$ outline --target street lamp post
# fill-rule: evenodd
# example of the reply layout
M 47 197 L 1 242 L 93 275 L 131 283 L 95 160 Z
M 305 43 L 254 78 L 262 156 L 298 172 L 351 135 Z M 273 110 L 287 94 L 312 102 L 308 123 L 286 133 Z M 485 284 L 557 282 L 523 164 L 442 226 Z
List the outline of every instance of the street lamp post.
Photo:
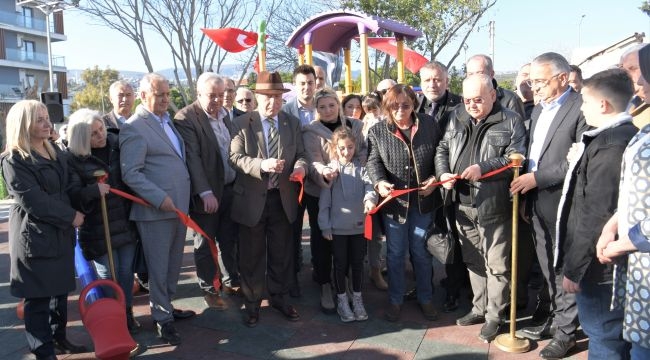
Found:
M 50 23 L 50 15 L 56 12 L 62 11 L 74 6 L 63 1 L 53 0 L 55 1 L 39 0 L 25 0 L 16 2 L 18 6 L 25 6 L 37 8 L 42 12 L 43 12 L 46 18 L 46 37 L 48 52 L 49 92 L 54 92 L 54 86 L 53 88 L 54 80 L 51 46 Z
M 580 49 L 581 45 L 581 26 L 584 19 L 586 15 L 584 14 L 582 14 L 579 23 L 579 29 L 578 46 Z

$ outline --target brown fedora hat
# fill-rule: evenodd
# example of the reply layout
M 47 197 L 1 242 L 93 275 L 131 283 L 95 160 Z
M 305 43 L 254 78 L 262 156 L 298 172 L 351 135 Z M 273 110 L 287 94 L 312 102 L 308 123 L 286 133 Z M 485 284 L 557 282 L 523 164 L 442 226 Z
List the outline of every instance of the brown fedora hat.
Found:
M 281 76 L 278 72 L 273 72 L 263 71 L 258 74 L 257 81 L 255 88 L 255 93 L 271 95 L 282 94 L 291 90 L 284 88 L 283 83 Z

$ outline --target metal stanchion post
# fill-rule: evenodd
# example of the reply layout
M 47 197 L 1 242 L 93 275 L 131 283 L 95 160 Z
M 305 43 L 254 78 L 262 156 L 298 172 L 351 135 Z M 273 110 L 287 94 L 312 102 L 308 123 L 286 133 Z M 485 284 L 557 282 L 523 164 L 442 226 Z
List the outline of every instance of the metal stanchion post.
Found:
M 509 333 L 497 336 L 494 341 L 495 345 L 502 351 L 513 353 L 522 353 L 528 351 L 530 347 L 530 343 L 528 339 L 518 338 L 515 336 L 516 328 L 516 315 L 518 259 L 517 255 L 518 251 L 518 229 L 519 207 L 519 194 L 513 194 L 512 225 L 512 239 L 511 262 L 511 293 L 510 316 L 510 329 Z M 509 156 L 513 164 L 514 174 L 515 179 L 519 176 L 520 168 L 522 163 L 525 158 L 522 154 L 514 153 Z

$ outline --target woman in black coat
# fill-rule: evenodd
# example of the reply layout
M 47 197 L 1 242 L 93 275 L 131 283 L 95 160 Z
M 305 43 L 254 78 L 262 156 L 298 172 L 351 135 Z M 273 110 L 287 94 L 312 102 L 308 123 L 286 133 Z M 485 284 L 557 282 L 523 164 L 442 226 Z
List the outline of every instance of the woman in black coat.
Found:
M 67 189 L 69 174 L 64 154 L 60 153 L 48 140 L 51 126 L 46 106 L 36 100 L 23 100 L 11 107 L 6 119 L 6 149 L 2 155 L 2 172 L 9 193 L 15 202 L 11 208 L 9 218 L 9 240 L 11 264 L 10 291 L 13 296 L 25 298 L 24 307 L 25 330 L 30 350 L 38 359 L 56 359 L 55 348 L 61 352 L 87 352 L 86 348 L 72 344 L 66 339 L 67 309 L 67 295 L 75 289 L 74 246 L 74 227 L 82 226 L 84 215 L 71 207 Z
M 442 205 L 439 191 L 431 185 L 435 182 L 434 159 L 436 148 L 441 137 L 441 133 L 432 117 L 414 112 L 414 107 L 417 103 L 416 95 L 408 86 L 396 85 L 385 94 L 382 107 L 386 120 L 370 128 L 368 135 L 368 154 L 367 170 L 377 192 L 384 198 L 390 195 L 393 189 L 419 188 L 419 190 L 402 195 L 387 203 L 381 210 L 387 245 L 388 288 L 390 305 L 385 314 L 386 320 L 395 321 L 399 320 L 405 285 L 405 258 L 408 251 L 413 266 L 416 279 L 417 298 L 424 316 L 427 320 L 433 320 L 438 316 L 432 302 L 432 257 L 426 248 L 426 233 L 431 223 L 434 207 Z
M 79 229 L 79 241 L 84 257 L 88 260 L 92 260 L 99 278 L 104 279 L 111 278 L 101 207 L 101 193 L 106 194 L 108 222 L 116 279 L 125 294 L 127 321 L 128 328 L 132 332 L 137 331 L 141 326 L 134 318 L 132 309 L 133 261 L 135 253 L 137 234 L 134 224 L 129 220 L 131 201 L 108 192 L 110 187 L 129 192 L 121 178 L 119 144 L 117 134 L 107 132 L 100 113 L 89 109 L 80 109 L 71 115 L 68 128 L 68 139 L 69 163 L 72 174 L 72 185 L 73 205 L 86 215 L 86 221 Z M 105 183 L 98 183 L 97 170 L 108 174 Z

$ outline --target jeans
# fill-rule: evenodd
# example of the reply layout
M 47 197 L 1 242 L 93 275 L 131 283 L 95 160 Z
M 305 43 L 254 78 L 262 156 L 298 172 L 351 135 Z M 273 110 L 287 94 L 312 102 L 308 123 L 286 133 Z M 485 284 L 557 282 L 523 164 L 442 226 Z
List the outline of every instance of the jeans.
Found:
M 132 293 L 134 277 L 133 268 L 133 261 L 135 253 L 136 243 L 132 242 L 124 245 L 112 251 L 115 270 L 115 274 L 117 282 L 120 286 L 124 293 L 126 306 L 128 308 L 132 307 L 132 301 L 133 297 Z M 93 261 L 99 279 L 111 279 L 108 254 L 106 254 Z
M 632 343 L 631 352 L 631 359 L 634 360 L 643 360 L 650 359 L 650 348 L 646 348 L 638 344 L 634 343 Z
M 612 311 L 609 309 L 612 295 L 612 288 L 611 284 L 597 284 L 584 281 L 580 283 L 581 291 L 576 294 L 576 301 L 578 308 L 578 314 L 580 322 L 584 332 L 589 338 L 588 358 L 591 360 L 606 359 L 608 360 L 629 359 L 630 348 L 630 344 L 622 339 L 623 320 L 624 314 L 623 309 Z
M 388 270 L 389 288 L 388 288 L 390 304 L 401 305 L 405 291 L 405 256 L 408 248 L 412 265 L 415 273 L 418 302 L 422 304 L 430 303 L 432 299 L 432 281 L 433 271 L 432 256 L 426 248 L 426 232 L 432 220 L 431 214 L 420 214 L 419 209 L 410 206 L 405 223 L 401 224 L 382 213 L 384 223 L 387 247 L 387 254 L 386 258 Z

